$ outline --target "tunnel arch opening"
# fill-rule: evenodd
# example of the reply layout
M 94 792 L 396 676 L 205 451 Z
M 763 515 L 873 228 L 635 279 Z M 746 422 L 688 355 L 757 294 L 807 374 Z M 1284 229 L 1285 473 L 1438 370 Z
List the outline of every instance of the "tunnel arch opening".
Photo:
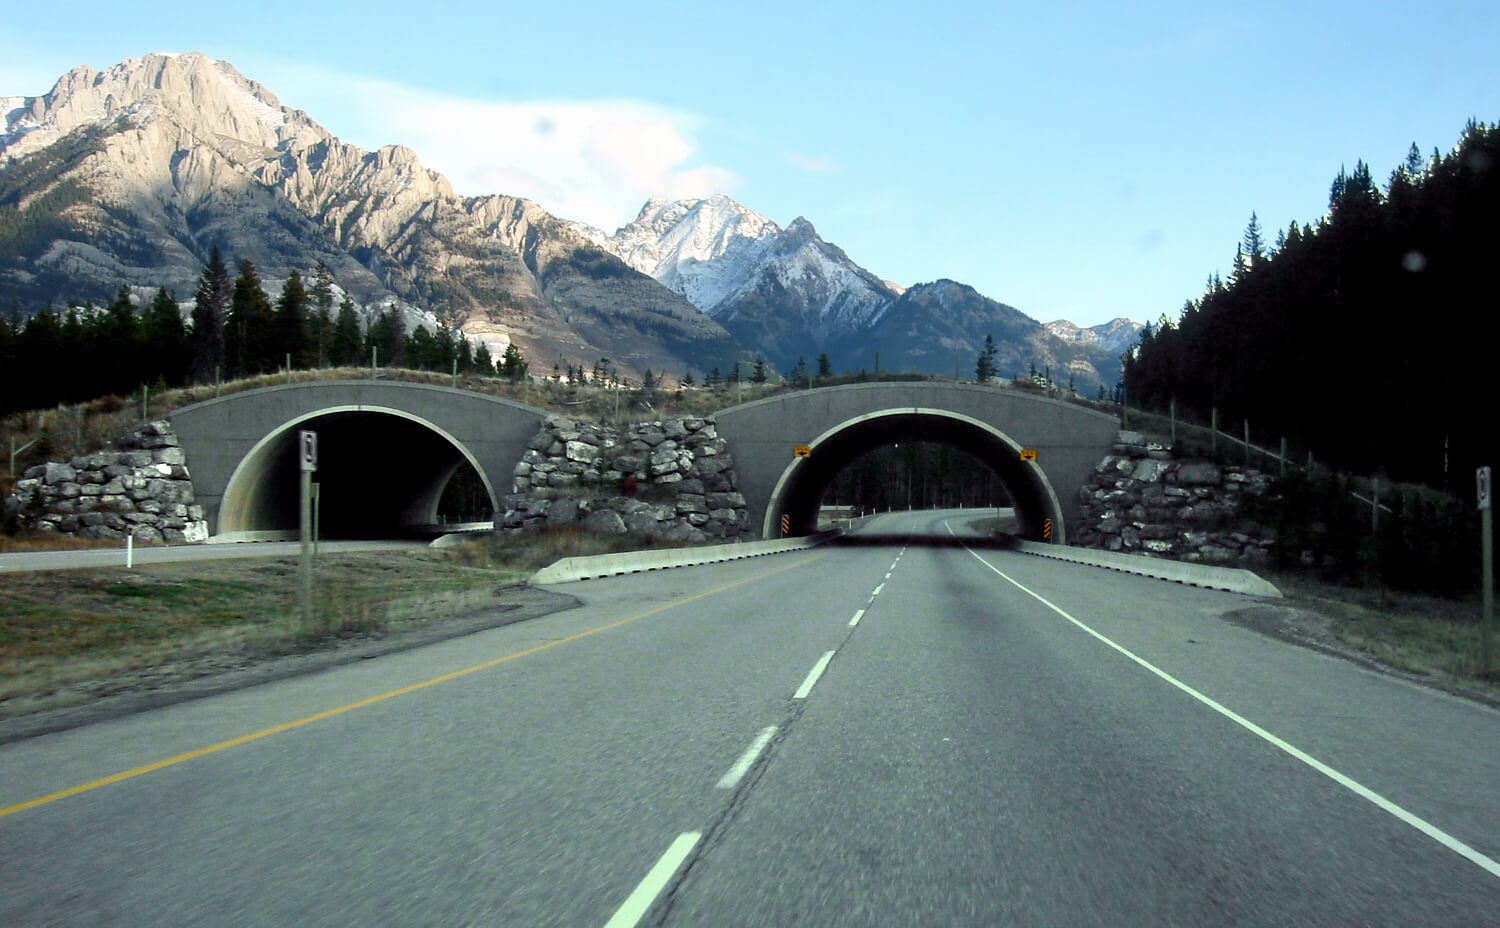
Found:
M 363 406 L 324 409 L 288 420 L 259 440 L 238 464 L 230 478 L 219 509 L 218 536 L 259 538 L 284 537 L 297 531 L 299 516 L 299 483 L 298 432 L 305 429 L 318 432 L 318 469 L 313 478 L 319 485 L 320 535 L 324 540 L 417 537 L 438 531 L 444 490 L 455 477 L 483 488 L 473 495 L 488 501 L 488 512 L 465 515 L 491 519 L 499 498 L 479 462 L 449 433 L 428 420 L 398 409 Z
M 1001 482 L 1015 512 L 1019 535 L 1027 539 L 1066 544 L 1061 506 L 1053 488 L 1036 461 L 1022 461 L 1022 447 L 1010 437 L 986 423 L 958 413 L 938 409 L 906 408 L 877 411 L 852 418 L 827 430 L 810 444 L 810 456 L 793 460 L 780 475 L 767 508 L 763 530 L 765 538 L 780 536 L 783 516 L 787 518 L 788 535 L 814 534 L 824 490 L 843 468 L 874 449 L 906 442 L 926 442 L 949 446 L 985 464 Z M 1044 536 L 1050 522 L 1050 537 Z

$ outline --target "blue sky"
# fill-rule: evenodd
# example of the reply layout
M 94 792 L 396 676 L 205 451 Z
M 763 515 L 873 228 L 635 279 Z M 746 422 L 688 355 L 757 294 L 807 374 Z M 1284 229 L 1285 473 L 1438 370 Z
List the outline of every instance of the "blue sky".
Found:
M 1415 141 L 1425 154 L 1453 147 L 1467 119 L 1500 121 L 1500 3 L 1279 2 L 1041 3 L 656 3 L 476 4 L 371 2 L 343 8 L 311 3 L 204 4 L 74 2 L 60 12 L 35 3 L 0 22 L 0 95 L 38 95 L 74 65 L 101 68 L 154 51 L 200 51 L 229 62 L 344 140 L 366 148 L 405 143 L 465 194 L 504 193 L 531 197 L 556 214 L 611 229 L 632 219 L 648 195 L 702 196 L 721 191 L 784 226 L 800 214 L 862 266 L 903 285 L 951 277 L 1039 319 L 1094 324 L 1122 315 L 1142 322 L 1176 312 L 1214 270 L 1226 272 L 1253 209 L 1270 241 L 1287 223 L 1317 221 L 1338 168 L 1363 158 L 1382 182 Z

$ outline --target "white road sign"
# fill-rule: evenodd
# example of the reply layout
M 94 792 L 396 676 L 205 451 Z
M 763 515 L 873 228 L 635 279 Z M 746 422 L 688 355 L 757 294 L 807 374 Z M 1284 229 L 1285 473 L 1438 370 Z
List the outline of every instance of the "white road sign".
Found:
M 317 470 L 317 433 L 313 431 L 302 430 L 299 434 L 300 464 L 300 470 L 312 472 Z

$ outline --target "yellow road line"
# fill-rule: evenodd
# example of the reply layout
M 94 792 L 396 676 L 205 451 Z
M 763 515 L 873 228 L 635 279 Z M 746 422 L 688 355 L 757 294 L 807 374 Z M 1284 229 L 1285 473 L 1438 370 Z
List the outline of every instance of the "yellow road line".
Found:
M 21 803 L 0 809 L 0 818 L 82 793 L 297 728 L 483 670 L 663 612 L 667 610 L 808 564 L 827 556 L 829 552 L 823 552 L 806 561 L 785 566 L 693 595 L 630 617 L 522 651 L 297 720 L 125 771 Z

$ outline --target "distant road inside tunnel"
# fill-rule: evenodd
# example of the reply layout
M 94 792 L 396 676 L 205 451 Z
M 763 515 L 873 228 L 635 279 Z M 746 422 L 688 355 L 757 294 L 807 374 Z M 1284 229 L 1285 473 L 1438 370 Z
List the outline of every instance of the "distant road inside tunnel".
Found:
M 133 562 L 140 566 L 197 561 L 220 560 L 253 557 L 277 557 L 294 556 L 300 553 L 300 542 L 248 542 L 225 544 L 188 545 L 167 547 L 136 547 L 133 552 Z M 0 573 L 61 570 L 126 566 L 126 547 L 65 551 L 29 552 L 0 554 Z M 318 554 L 338 554 L 358 552 L 428 548 L 427 541 L 325 541 L 318 544 Z

